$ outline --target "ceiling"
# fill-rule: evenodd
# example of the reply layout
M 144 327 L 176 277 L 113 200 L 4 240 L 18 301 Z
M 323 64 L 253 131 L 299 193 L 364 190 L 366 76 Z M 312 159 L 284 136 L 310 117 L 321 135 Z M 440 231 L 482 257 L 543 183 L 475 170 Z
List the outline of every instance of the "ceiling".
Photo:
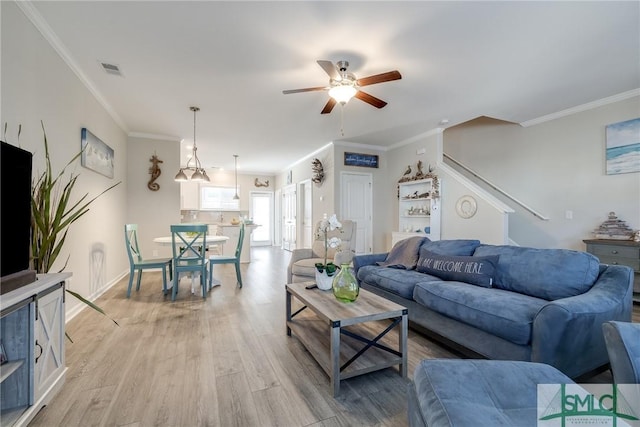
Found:
M 31 12 L 42 17 L 46 31 L 56 36 L 58 48 L 130 136 L 151 135 L 184 140 L 183 147 L 193 142 L 193 105 L 202 108 L 197 117 L 197 152 L 206 167 L 233 168 L 233 154 L 238 154 L 239 172 L 276 174 L 332 141 L 346 141 L 385 148 L 435 128 L 446 118 L 451 126 L 482 115 L 520 123 L 583 104 L 640 88 L 640 2 L 330 2 L 106 1 L 31 1 Z M 389 104 L 380 110 L 354 98 L 343 109 L 337 106 L 331 114 L 319 114 L 329 97 L 325 91 L 283 95 L 282 90 L 328 85 L 328 76 L 315 61 L 319 59 L 350 61 L 349 71 L 361 77 L 398 69 L 403 79 L 363 88 Z M 106 74 L 99 61 L 119 65 L 123 76 Z

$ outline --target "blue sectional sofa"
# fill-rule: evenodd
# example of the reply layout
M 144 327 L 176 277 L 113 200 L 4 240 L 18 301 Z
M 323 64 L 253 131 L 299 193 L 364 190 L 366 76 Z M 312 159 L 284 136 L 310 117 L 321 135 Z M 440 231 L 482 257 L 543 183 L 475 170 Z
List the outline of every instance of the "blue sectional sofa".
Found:
M 600 264 L 597 258 L 585 252 L 562 249 L 540 249 L 512 246 L 499 246 L 483 244 L 476 240 L 451 240 L 431 241 L 427 238 L 415 237 L 400 242 L 388 253 L 356 256 L 353 260 L 355 273 L 361 287 L 401 304 L 409 308 L 409 319 L 412 326 L 471 355 L 490 359 L 541 362 L 555 367 L 570 377 L 575 378 L 600 368 L 609 362 L 602 332 L 602 323 L 613 320 L 631 321 L 633 273 L 629 267 Z

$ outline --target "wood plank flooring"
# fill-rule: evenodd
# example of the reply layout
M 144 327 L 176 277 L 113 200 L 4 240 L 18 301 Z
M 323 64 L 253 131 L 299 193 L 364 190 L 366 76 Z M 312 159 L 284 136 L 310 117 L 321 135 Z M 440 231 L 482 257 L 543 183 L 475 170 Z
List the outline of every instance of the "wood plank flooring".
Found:
M 75 343 L 67 343 L 66 352 L 67 376 L 63 390 L 35 417 L 30 426 L 286 426 L 334 427 L 339 426 L 407 426 L 407 380 L 400 377 L 396 367 L 342 381 L 340 395 L 336 398 L 331 397 L 329 378 L 296 338 L 286 336 L 285 319 L 285 296 L 286 268 L 291 254 L 276 248 L 252 248 L 252 263 L 242 265 L 244 288 L 237 289 L 233 265 L 215 266 L 214 274 L 223 284 L 210 292 L 206 300 L 190 293 L 190 280 L 183 279 L 175 303 L 161 293 L 161 276 L 159 272 L 144 272 L 140 291 L 126 299 L 127 276 L 96 301 L 120 326 L 114 324 L 92 310 L 86 309 L 67 324 L 67 331 Z M 410 329 L 408 346 L 410 379 L 418 362 L 425 358 L 458 358 L 456 354 Z M 636 304 L 634 308 L 634 321 L 640 321 L 640 310 Z M 609 383 L 608 373 L 603 373 L 595 380 Z

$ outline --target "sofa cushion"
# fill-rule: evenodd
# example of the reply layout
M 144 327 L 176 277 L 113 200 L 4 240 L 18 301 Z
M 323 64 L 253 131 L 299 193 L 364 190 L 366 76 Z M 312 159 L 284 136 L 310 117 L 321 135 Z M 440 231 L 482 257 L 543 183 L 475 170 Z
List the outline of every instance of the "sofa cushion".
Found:
M 480 246 L 480 240 L 475 240 L 458 239 L 454 240 L 444 240 L 424 242 L 421 247 L 421 251 L 424 250 L 441 255 L 464 256 L 468 256 L 472 255 L 477 247 Z
M 415 236 L 400 241 L 396 243 L 388 254 L 386 260 L 384 261 L 376 263 L 381 266 L 411 270 L 415 268 L 418 260 L 420 247 L 425 242 L 431 241 L 426 237 Z
M 414 288 L 416 283 L 427 280 L 432 280 L 439 281 L 439 278 L 412 270 L 406 270 L 370 265 L 358 268 L 357 278 L 361 281 L 373 286 L 375 286 L 410 300 L 413 298 Z
M 541 249 L 512 246 L 479 245 L 472 256 L 500 256 L 495 276 L 494 287 L 549 300 L 554 300 L 579 295 L 587 292 L 596 281 L 599 271 L 599 260 L 594 256 L 588 253 L 565 249 Z
M 291 265 L 291 271 L 292 275 L 298 276 L 302 276 L 315 277 L 316 270 L 315 265 L 317 263 L 324 263 L 324 258 L 306 258 L 297 261 Z M 328 259 L 328 262 L 334 260 Z
M 434 311 L 492 334 L 519 345 L 527 345 L 531 342 L 533 320 L 537 312 L 549 301 L 517 293 L 493 288 L 485 288 L 461 282 L 449 281 L 423 281 L 415 285 L 413 297 L 415 301 Z
M 491 287 L 494 279 L 494 273 L 499 256 L 482 257 L 462 256 L 448 256 L 435 254 L 425 250 L 420 259 L 421 264 L 416 265 L 417 271 L 433 275 L 444 280 L 458 281 L 486 287 Z
M 420 412 L 416 414 L 409 413 L 409 419 L 420 419 L 428 426 L 449 426 L 466 427 L 489 426 L 536 426 L 538 422 L 537 384 L 573 384 L 572 380 L 553 367 L 540 363 L 513 361 L 434 359 L 422 361 L 416 366 L 410 393 L 415 393 L 416 405 L 409 408 Z

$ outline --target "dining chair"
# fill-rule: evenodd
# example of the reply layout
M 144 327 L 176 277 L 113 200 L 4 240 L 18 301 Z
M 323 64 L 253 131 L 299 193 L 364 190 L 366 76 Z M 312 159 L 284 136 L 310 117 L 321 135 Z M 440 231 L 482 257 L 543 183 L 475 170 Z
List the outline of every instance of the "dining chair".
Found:
M 245 231 L 245 224 L 240 224 L 239 236 L 234 256 L 212 255 L 209 258 L 209 289 L 211 289 L 213 281 L 213 266 L 217 264 L 234 264 L 235 266 L 237 282 L 240 288 L 242 288 L 242 279 L 240 269 L 240 259 L 242 250 Z
M 206 298 L 206 271 L 207 267 L 206 250 L 207 247 L 206 238 L 208 228 L 206 224 L 180 224 L 170 226 L 172 238 L 173 262 L 174 273 L 173 278 L 172 301 L 174 301 L 177 294 L 180 277 L 180 273 L 188 272 L 199 275 L 203 298 Z
M 172 268 L 173 258 L 159 258 L 145 259 L 142 254 L 139 248 L 137 236 L 138 228 L 138 224 L 125 224 L 124 228 L 125 232 L 125 239 L 130 266 L 129 281 L 127 291 L 127 298 L 130 298 L 131 290 L 135 271 L 138 271 L 136 291 L 139 291 L 143 269 L 155 269 L 160 268 L 162 271 L 163 289 L 163 293 L 167 295 L 167 279 L 166 277 L 167 269 L 169 270 L 170 280 L 174 277 Z

